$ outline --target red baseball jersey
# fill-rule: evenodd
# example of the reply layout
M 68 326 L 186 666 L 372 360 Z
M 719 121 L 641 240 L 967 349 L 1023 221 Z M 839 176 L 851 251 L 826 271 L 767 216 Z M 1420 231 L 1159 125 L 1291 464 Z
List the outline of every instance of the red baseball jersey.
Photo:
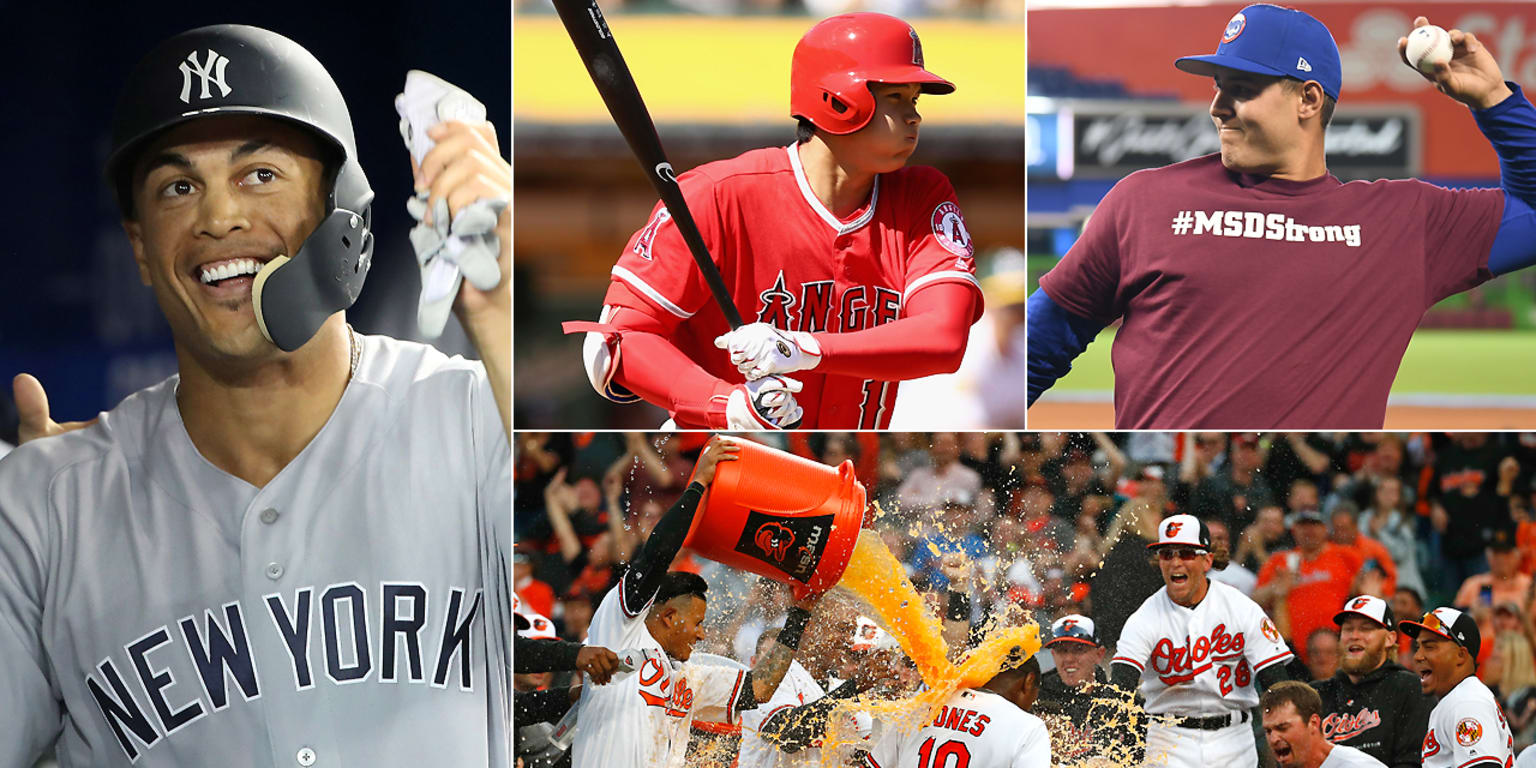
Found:
M 1500 189 L 1450 190 L 1413 179 L 1342 183 L 1332 174 L 1301 182 L 1240 174 L 1225 169 L 1218 154 L 1132 174 L 1115 185 L 1090 218 L 1082 236 L 1056 267 L 1040 278 L 1041 289 L 1068 312 L 1105 323 L 1123 319 L 1113 344 L 1116 426 L 1122 429 L 1381 429 L 1388 394 L 1412 334 L 1426 310 L 1440 300 L 1490 279 L 1486 261 L 1504 208 Z
M 982 311 L 971 243 L 951 182 L 937 169 L 917 165 L 877 176 L 867 205 L 843 220 L 833 215 L 812 192 L 794 145 L 753 150 L 734 158 L 705 164 L 678 178 L 690 211 L 745 323 L 764 322 L 789 331 L 847 333 L 885 324 L 902 317 L 905 304 L 921 289 L 945 282 L 967 283 L 977 290 L 975 321 Z M 658 203 L 645 227 L 633 235 L 615 267 L 605 303 L 643 310 L 671 328 L 670 341 L 711 375 L 731 383 L 745 380 L 713 340 L 730 330 L 668 211 Z M 795 397 L 804 410 L 803 428 L 875 429 L 888 427 L 902 371 L 893 369 L 889 380 L 861 379 L 809 370 L 788 374 L 805 385 Z M 682 428 L 710 426 L 678 423 Z

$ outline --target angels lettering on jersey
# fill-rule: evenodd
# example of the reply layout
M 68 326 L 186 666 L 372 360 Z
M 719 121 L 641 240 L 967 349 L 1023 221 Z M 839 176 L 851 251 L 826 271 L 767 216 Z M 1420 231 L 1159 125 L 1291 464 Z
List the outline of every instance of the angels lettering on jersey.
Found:
M 798 286 L 788 286 L 783 270 L 779 270 L 773 285 L 759 294 L 756 320 L 787 331 L 822 332 L 848 332 L 866 329 L 894 321 L 901 311 L 901 293 L 887 287 L 867 285 L 850 287 L 838 294 L 833 280 L 802 281 Z

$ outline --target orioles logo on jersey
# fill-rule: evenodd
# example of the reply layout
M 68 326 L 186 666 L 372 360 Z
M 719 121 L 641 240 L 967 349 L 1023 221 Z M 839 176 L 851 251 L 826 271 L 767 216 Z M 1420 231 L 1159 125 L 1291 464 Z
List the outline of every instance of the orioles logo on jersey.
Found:
M 1421 760 L 1430 757 L 1439 753 L 1441 748 L 1435 736 L 1435 731 L 1431 728 L 1426 734 L 1422 745 L 1421 754 Z
M 1331 742 L 1338 743 L 1351 739 L 1382 724 L 1379 710 L 1363 708 L 1357 713 L 1333 713 L 1323 720 L 1321 730 L 1324 738 Z
M 1456 740 L 1461 746 L 1468 747 L 1478 742 L 1482 738 L 1483 728 L 1478 720 L 1467 716 L 1458 722 L 1455 732 Z
M 759 549 L 771 556 L 778 562 L 782 562 L 795 539 L 794 531 L 779 523 L 765 523 L 757 529 L 754 535 L 754 542 Z

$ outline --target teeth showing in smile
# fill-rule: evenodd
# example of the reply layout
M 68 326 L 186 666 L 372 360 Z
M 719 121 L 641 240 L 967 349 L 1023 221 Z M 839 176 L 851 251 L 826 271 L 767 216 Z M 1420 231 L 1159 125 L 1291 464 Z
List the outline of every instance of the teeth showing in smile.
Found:
M 217 266 L 212 267 L 202 266 L 200 278 L 204 284 L 211 284 L 231 278 L 257 274 L 262 266 L 262 262 L 249 258 L 240 258 L 221 263 Z

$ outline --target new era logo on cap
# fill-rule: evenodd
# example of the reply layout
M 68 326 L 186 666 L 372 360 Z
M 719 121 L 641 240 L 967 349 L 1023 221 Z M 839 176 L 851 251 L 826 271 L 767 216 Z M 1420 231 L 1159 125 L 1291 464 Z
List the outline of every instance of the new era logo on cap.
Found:
M 1165 546 L 1186 546 L 1209 551 L 1211 546 L 1209 532 L 1205 524 L 1193 515 L 1179 514 L 1167 518 L 1159 525 L 1159 537 L 1156 542 L 1148 545 L 1148 549 Z
M 1351 615 L 1358 615 L 1369 619 L 1390 630 L 1394 629 L 1394 618 L 1389 605 L 1380 598 L 1368 595 L 1362 595 L 1349 599 L 1342 608 L 1334 617 L 1335 624 L 1342 625 L 1344 619 Z
M 1303 56 L 1298 59 L 1296 67 L 1297 70 L 1305 72 L 1312 72 L 1312 67 Z

